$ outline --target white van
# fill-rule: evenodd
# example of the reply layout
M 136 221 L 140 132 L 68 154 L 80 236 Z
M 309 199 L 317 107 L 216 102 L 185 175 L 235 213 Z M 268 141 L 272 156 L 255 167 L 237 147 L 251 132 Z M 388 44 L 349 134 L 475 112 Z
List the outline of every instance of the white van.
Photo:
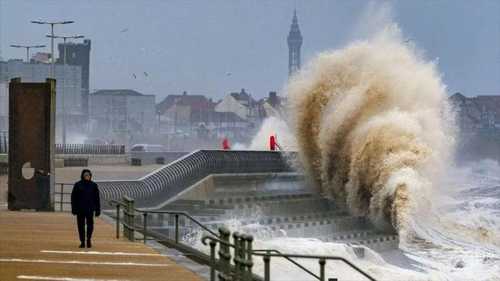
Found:
M 166 150 L 164 146 L 163 145 L 151 144 L 136 144 L 131 147 L 131 152 L 165 152 Z

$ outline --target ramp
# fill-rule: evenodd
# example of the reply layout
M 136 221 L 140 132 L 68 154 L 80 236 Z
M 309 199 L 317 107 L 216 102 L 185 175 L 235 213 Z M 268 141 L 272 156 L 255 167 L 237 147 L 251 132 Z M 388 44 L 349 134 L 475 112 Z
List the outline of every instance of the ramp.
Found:
M 296 153 L 283 153 L 271 151 L 234 151 L 212 150 L 199 150 L 191 153 L 143 177 L 137 180 L 115 181 L 104 181 L 98 182 L 103 200 L 120 199 L 123 195 L 127 195 L 135 199 L 138 207 L 149 207 L 156 206 L 164 202 L 183 191 L 195 183 L 211 174 L 236 173 L 277 173 L 292 171 L 288 160 L 296 158 Z

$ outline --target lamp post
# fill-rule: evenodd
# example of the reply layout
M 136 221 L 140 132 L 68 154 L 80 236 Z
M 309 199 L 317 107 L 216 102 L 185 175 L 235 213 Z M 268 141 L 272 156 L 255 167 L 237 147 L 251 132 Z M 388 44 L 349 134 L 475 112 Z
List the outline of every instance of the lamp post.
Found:
M 38 24 L 47 24 L 51 26 L 51 36 L 54 36 L 54 25 L 60 24 L 61 25 L 66 24 L 70 24 L 75 22 L 73 21 L 62 21 L 54 22 L 36 21 L 31 21 L 31 23 Z M 52 37 L 51 44 L 51 71 L 50 76 L 55 79 L 54 60 L 54 41 Z
M 10 47 L 17 48 L 25 48 L 26 50 L 26 62 L 29 63 L 29 54 L 30 56 L 29 50 L 32 48 L 43 48 L 47 46 L 43 45 L 10 45 Z
M 62 141 L 63 147 L 66 143 L 66 123 L 65 104 L 65 100 L 64 98 L 66 90 L 65 88 L 66 72 L 66 56 L 67 58 L 66 49 L 66 40 L 69 39 L 76 39 L 83 38 L 85 37 L 81 35 L 69 36 L 61 36 L 47 35 L 47 37 L 51 38 L 53 42 L 53 39 L 63 39 L 63 80 L 62 93 L 61 97 L 62 107 Z

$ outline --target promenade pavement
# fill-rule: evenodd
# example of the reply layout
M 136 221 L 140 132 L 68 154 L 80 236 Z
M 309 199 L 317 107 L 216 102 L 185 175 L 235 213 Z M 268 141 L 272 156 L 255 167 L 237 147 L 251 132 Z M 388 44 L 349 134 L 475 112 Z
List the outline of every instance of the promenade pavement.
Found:
M 93 247 L 89 249 L 80 249 L 76 227 L 76 220 L 70 213 L 36 212 L 14 212 L 6 211 L 0 211 L 0 281 L 21 280 L 80 281 L 198 281 L 202 279 L 197 275 L 147 246 L 139 242 L 130 242 L 123 239 L 115 239 L 115 227 L 99 218 L 95 219 L 95 230 L 93 238 Z

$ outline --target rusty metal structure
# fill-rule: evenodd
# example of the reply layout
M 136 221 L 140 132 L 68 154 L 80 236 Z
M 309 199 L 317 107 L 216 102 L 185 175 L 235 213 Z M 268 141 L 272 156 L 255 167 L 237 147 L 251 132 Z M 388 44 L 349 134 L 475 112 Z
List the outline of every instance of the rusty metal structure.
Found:
M 45 83 L 22 83 L 20 78 L 14 78 L 9 85 L 9 151 L 8 206 L 9 210 L 31 209 L 42 210 L 53 210 L 54 174 L 55 128 L 55 109 L 56 95 L 55 91 L 56 81 L 48 78 Z

